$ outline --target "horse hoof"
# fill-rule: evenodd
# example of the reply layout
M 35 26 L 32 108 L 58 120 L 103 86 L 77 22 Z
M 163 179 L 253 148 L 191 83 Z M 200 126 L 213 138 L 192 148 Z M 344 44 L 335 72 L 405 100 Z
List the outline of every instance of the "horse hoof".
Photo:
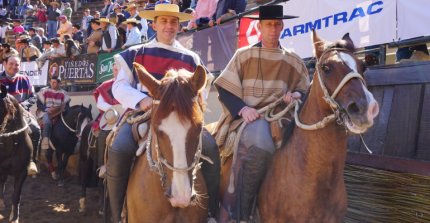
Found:
M 57 185 L 59 187 L 64 187 L 64 181 L 62 180 L 60 180 Z
M 103 208 L 102 208 L 98 210 L 98 214 L 101 216 L 105 215 L 104 214 L 104 212 Z

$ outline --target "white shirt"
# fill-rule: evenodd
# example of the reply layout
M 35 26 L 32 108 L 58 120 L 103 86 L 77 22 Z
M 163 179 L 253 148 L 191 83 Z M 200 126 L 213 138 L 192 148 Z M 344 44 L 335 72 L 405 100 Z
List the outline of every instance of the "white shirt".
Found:
M 133 45 L 141 43 L 141 33 L 138 28 L 139 27 L 134 27 L 128 32 L 127 33 L 127 39 L 124 45 L 123 45 L 124 47 Z
M 146 87 L 140 84 L 135 82 L 132 72 L 125 61 L 121 54 L 114 55 L 115 63 L 118 67 L 119 71 L 117 78 L 112 87 L 112 92 L 115 99 L 117 99 L 124 108 L 128 108 L 135 109 L 138 107 L 138 103 L 147 96 L 144 92 L 147 91 Z M 155 38 L 153 40 L 143 45 L 139 45 L 128 48 L 127 52 L 139 49 L 143 47 L 145 48 L 142 50 L 150 48 L 160 48 L 171 51 L 176 52 L 187 54 L 191 56 L 196 64 L 201 64 L 200 57 L 195 53 L 183 47 L 176 39 L 172 45 L 168 45 L 158 42 Z M 206 96 L 209 91 L 208 87 L 211 84 L 208 84 L 207 88 L 204 90 L 203 95 Z M 208 83 L 212 83 L 209 80 L 211 80 L 211 75 L 208 73 Z

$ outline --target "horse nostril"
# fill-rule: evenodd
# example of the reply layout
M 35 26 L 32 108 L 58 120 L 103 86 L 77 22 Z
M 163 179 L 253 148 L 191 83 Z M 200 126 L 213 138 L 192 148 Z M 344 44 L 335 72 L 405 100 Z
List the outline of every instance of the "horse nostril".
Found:
M 348 105 L 347 110 L 348 113 L 351 114 L 355 114 L 360 113 L 360 109 L 358 105 L 356 104 L 358 103 L 353 102 L 352 103 Z
M 192 195 L 190 200 L 192 201 L 190 202 L 196 201 L 194 200 L 198 197 L 196 196 L 198 195 L 194 194 Z

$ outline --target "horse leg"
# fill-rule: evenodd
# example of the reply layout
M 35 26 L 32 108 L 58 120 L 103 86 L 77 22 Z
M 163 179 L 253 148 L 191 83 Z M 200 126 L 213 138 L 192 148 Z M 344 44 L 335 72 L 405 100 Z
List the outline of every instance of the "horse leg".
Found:
M 81 193 L 79 201 L 79 212 L 85 212 L 86 206 L 86 189 L 87 183 L 89 180 L 88 167 L 89 169 L 88 164 L 89 160 L 83 160 L 82 157 L 79 165 L 81 178 Z
M 0 211 L 6 210 L 5 209 L 6 205 L 5 204 L 4 199 L 5 183 L 7 179 L 7 175 L 5 174 L 6 175 L 1 175 L 0 178 Z
M 53 180 L 57 180 L 57 175 L 55 171 L 55 168 L 53 162 L 53 156 L 54 150 L 50 148 L 45 150 L 44 149 L 46 158 L 48 165 L 48 170 L 51 175 L 51 176 Z
M 12 197 L 12 207 L 9 219 L 10 222 L 14 222 L 18 223 L 19 213 L 19 207 L 22 189 L 23 184 L 27 176 L 27 168 L 25 167 L 24 166 L 23 170 L 16 174 L 15 173 L 14 182 L 14 189 Z
M 57 186 L 61 187 L 64 186 L 64 156 L 66 155 L 57 150 L 56 152 L 57 162 L 57 171 L 58 181 Z

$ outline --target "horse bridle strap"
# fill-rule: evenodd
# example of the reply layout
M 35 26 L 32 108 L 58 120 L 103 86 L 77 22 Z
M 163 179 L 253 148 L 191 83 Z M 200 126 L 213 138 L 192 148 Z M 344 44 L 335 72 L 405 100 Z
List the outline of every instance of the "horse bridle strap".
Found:
M 329 115 L 325 117 L 320 121 L 316 123 L 311 125 L 303 124 L 299 119 L 299 113 L 298 115 L 300 101 L 295 101 L 296 105 L 295 106 L 295 121 L 297 126 L 305 130 L 315 130 L 323 128 L 329 123 L 334 120 L 339 118 L 340 112 L 340 108 L 339 104 L 335 100 L 338 94 L 346 84 L 348 82 L 353 78 L 357 78 L 363 82 L 365 82 L 363 78 L 359 73 L 352 71 L 347 74 L 341 81 L 331 95 L 328 92 L 328 90 L 323 81 L 320 72 L 320 61 L 317 61 L 316 65 L 316 69 L 318 77 L 319 82 L 324 94 L 323 98 L 329 105 L 333 109 L 333 114 Z M 331 51 L 347 51 L 346 49 L 340 48 L 331 48 L 323 52 L 320 59 L 327 53 Z
M 76 133 L 76 129 L 71 128 L 65 121 L 63 117 L 63 113 L 61 111 L 61 119 L 63 123 L 66 127 L 67 129 L 68 127 L 68 130 L 74 133 Z M 78 116 L 78 120 L 79 120 L 79 116 L 81 115 L 79 112 Z

